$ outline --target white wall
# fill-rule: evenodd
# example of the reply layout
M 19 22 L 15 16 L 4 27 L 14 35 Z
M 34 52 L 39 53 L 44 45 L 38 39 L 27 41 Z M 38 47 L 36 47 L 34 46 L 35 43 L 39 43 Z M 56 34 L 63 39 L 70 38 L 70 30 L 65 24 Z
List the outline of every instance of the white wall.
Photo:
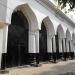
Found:
M 41 29 L 41 24 L 43 19 L 46 17 L 49 16 L 50 19 L 52 22 L 54 26 L 55 32 L 57 31 L 57 28 L 59 24 L 61 24 L 64 30 L 64 31 L 66 33 L 66 30 L 69 29 L 72 37 L 72 33 L 73 33 L 74 29 L 70 24 L 68 23 L 63 19 L 59 17 L 58 19 L 57 14 L 53 10 L 51 10 L 50 9 L 48 10 L 40 4 L 36 2 L 35 0 L 0 0 L 0 9 L 2 10 L 0 11 L 0 20 L 2 20 L 8 22 L 10 24 L 11 23 L 11 15 L 12 15 L 12 13 L 14 10 L 19 5 L 28 3 L 30 7 L 30 6 L 34 13 L 34 12 L 37 18 L 38 21 L 39 29 Z M 6 31 L 3 31 L 3 33 L 5 32 L 5 34 L 7 34 Z M 5 29 L 6 30 L 6 29 Z M 7 37 L 7 36 L 6 36 Z M 1 37 L 0 37 L 1 38 Z M 1 45 L 0 45 L 1 46 Z M 6 46 L 5 46 L 6 47 Z M 6 49 L 6 48 L 5 48 Z M 5 52 L 6 52 L 6 51 Z
M 6 15 L 7 9 L 7 0 L 0 0 L 0 20 L 5 21 L 6 20 L 6 16 L 8 15 Z
M 0 15 L 0 20 L 7 21 L 5 22 L 11 23 L 11 15 L 14 9 L 19 5 L 27 3 L 29 4 L 35 13 L 37 17 L 38 21 L 39 25 L 38 23 L 40 29 L 40 26 L 41 28 L 40 24 L 45 17 L 48 16 L 49 16 L 54 25 L 55 31 L 57 30 L 57 26 L 60 24 L 63 26 L 65 33 L 67 28 L 69 29 L 71 33 L 74 31 L 74 28 L 69 25 L 65 20 L 59 17 L 59 20 L 57 16 L 56 17 L 57 14 L 56 13 L 49 9 L 48 11 L 45 7 L 44 7 L 38 3 L 34 0 L 0 0 L 0 10 L 1 8 Z
M 55 32 L 57 31 L 57 28 L 59 24 L 61 24 L 63 28 L 65 33 L 66 33 L 66 30 L 69 29 L 72 37 L 72 34 L 75 28 L 73 27 L 61 17 L 57 17 L 57 15 L 53 10 L 49 9 L 49 10 L 45 8 L 46 6 L 45 7 L 38 3 L 34 0 L 0 0 L 0 20 L 1 20 L 10 24 L 11 22 L 11 16 L 14 10 L 17 6 L 23 4 L 27 4 L 25 3 L 29 4 L 29 5 L 35 14 L 37 18 L 39 27 L 39 29 L 41 29 L 41 25 L 42 21 L 45 17 L 49 16 L 49 17 L 52 22 L 54 26 Z M 4 53 L 8 52 L 6 50 L 7 46 L 6 48 L 7 44 L 7 34 L 8 30 L 7 27 L 3 30 L 4 29 L 0 29 L 0 57 L 1 59 L 1 55 L 2 51 Z M 35 48 L 33 45 L 34 48 L 32 49 L 36 49 Z M 34 35 L 33 37 L 35 37 Z M 4 42 L 3 40 L 4 38 Z M 33 40 L 35 40 L 34 38 Z M 38 48 L 37 49 L 38 51 Z

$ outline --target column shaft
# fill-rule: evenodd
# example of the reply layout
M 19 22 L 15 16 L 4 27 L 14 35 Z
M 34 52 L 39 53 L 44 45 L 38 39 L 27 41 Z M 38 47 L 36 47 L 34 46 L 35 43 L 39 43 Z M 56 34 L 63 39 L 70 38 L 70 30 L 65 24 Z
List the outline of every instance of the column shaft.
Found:
M 29 59 L 32 60 L 33 60 L 35 65 L 39 64 L 39 31 L 37 31 L 33 32 L 29 31 L 29 56 L 30 54 Z
M 59 38 L 59 53 L 62 53 L 62 39 Z
M 53 47 L 53 59 L 55 63 L 57 58 L 56 53 L 56 47 L 55 36 L 53 36 L 53 45 L 52 43 Z
M 63 51 L 66 52 L 65 47 L 65 39 L 63 39 Z
M 50 36 L 47 36 L 47 51 L 48 53 L 52 53 L 52 40 Z
M 66 42 L 67 52 L 69 52 L 69 41 L 67 39 Z
M 52 56 L 52 39 L 50 35 L 47 35 L 47 48 L 48 60 L 51 60 Z
M 35 31 L 35 43 L 36 47 L 35 45 L 36 49 L 36 57 L 35 55 L 36 59 L 36 64 L 39 64 L 39 30 Z
M 63 40 L 63 57 L 65 61 L 67 57 L 66 50 L 65 42 L 66 42 L 64 38 L 63 38 L 62 42 Z
M 8 26 L 7 26 L 3 28 L 3 42 L 2 49 L 2 53 L 7 53 L 7 45 L 8 33 Z
M 29 53 L 36 53 L 35 42 L 35 36 L 34 32 L 29 31 Z
M 8 26 L 6 26 L 1 29 L 0 30 L 0 41 L 1 39 L 0 44 L 0 49 L 1 47 L 0 52 L 0 65 L 1 69 L 5 69 L 6 63 L 6 59 L 7 47 L 7 43 L 8 31 Z
M 55 54 L 56 52 L 56 46 L 55 35 L 53 38 L 53 50 Z
M 35 40 L 36 46 L 36 53 L 39 53 L 39 31 L 38 30 L 35 32 L 36 36 L 35 34 L 35 38 L 36 42 Z

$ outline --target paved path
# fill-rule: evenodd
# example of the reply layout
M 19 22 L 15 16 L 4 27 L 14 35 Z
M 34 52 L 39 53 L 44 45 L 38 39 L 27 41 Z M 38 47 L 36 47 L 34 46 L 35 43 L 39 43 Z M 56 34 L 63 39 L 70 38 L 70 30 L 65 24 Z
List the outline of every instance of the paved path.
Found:
M 75 60 L 69 60 L 67 61 L 62 61 L 60 62 L 55 64 L 51 63 L 47 62 L 49 63 L 44 63 L 42 66 L 38 67 L 32 67 L 28 66 L 18 67 L 19 68 L 15 67 L 17 68 L 11 68 L 6 70 L 10 70 L 8 71 L 10 72 L 3 75 L 75 75 Z M 2 75 L 4 74 L 0 74 L 1 75 Z M 73 73 L 72 74 L 72 72 L 73 72 Z

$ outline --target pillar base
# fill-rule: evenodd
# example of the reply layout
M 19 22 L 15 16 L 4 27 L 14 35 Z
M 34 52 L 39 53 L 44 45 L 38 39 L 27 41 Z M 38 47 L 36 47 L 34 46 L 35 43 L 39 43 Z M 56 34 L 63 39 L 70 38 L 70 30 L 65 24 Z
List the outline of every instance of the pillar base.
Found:
M 5 70 L 6 64 L 6 53 L 2 53 L 1 64 L 1 70 Z
M 72 56 L 71 52 L 67 52 L 66 56 L 67 54 L 67 59 L 71 59 L 71 54 Z
M 7 70 L 0 70 L 0 74 L 5 74 L 10 72 Z
M 59 52 L 60 53 L 56 53 L 57 57 L 57 59 L 62 59 L 63 55 L 62 51 L 61 53 Z
M 39 60 L 42 61 L 48 61 L 51 54 L 49 56 L 49 53 L 39 53 Z
M 61 59 L 65 61 L 66 61 L 67 55 L 66 54 L 68 53 L 64 52 L 65 53 L 61 52 L 60 53 L 56 53 L 57 59 Z
M 51 59 L 53 63 L 56 63 L 57 58 L 56 57 L 56 53 L 48 53 L 48 60 L 51 61 Z
M 31 66 L 35 67 L 39 67 L 43 64 L 30 64 Z
M 53 63 L 56 63 L 57 57 L 56 53 L 55 52 L 51 54 L 54 54 L 52 55 L 53 57 Z
M 20 58 L 18 57 L 17 60 L 15 59 L 14 60 L 12 59 L 10 60 L 10 58 L 9 55 L 7 53 L 4 53 L 2 54 L 2 60 L 1 60 L 1 70 L 4 70 L 6 66 L 8 68 L 9 67 L 23 66 L 23 65 L 27 65 L 28 64 L 29 65 L 33 64 L 35 65 L 38 66 L 39 63 L 39 53 L 26 53 L 26 54 L 22 54 Z M 12 58 L 12 57 L 11 57 Z M 17 61 L 18 60 L 18 61 Z M 12 61 L 12 62 L 11 62 Z
M 65 61 L 67 60 L 67 52 L 63 52 L 62 55 L 62 60 Z
M 14 60 L 12 61 L 12 64 L 10 60 L 10 57 L 7 56 L 7 53 L 2 53 L 2 60 L 1 60 L 1 70 L 4 70 L 5 69 L 5 67 L 14 67 L 14 66 L 22 66 L 27 64 L 30 64 L 31 65 L 31 64 L 33 65 L 36 66 L 36 67 L 39 66 L 39 53 L 27 53 L 21 56 L 19 60 L 17 61 L 17 64 L 13 63 L 16 62 L 16 60 Z M 14 66 L 12 66 L 13 64 Z M 18 58 L 17 58 L 18 59 Z
M 66 59 L 70 59 L 70 60 L 74 59 L 74 52 L 66 52 L 65 51 L 64 56 Z
M 56 53 L 56 56 L 57 60 L 60 59 L 60 55 L 57 51 Z
M 70 53 L 68 52 L 66 52 L 66 58 L 68 59 L 70 55 Z
M 29 53 L 29 61 L 30 65 L 33 65 L 38 66 L 39 62 L 39 53 Z
M 39 60 L 42 61 L 48 61 L 52 60 L 56 61 L 56 53 L 39 53 Z
M 74 58 L 74 52 L 70 52 L 70 57 L 72 61 Z
M 53 54 L 52 53 L 48 53 L 48 59 L 49 61 L 53 59 Z

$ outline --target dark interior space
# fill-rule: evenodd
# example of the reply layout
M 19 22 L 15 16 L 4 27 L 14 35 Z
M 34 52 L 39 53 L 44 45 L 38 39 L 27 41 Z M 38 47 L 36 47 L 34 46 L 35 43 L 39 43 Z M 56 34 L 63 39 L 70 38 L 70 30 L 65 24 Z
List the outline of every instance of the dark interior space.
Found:
M 24 65 L 28 63 L 27 61 L 28 59 L 28 35 L 29 27 L 28 22 L 26 18 L 22 12 L 21 11 L 17 11 L 12 14 L 11 23 L 9 27 L 8 28 L 8 41 L 7 48 L 6 63 L 6 67 L 10 67 Z
M 65 61 L 66 59 L 64 48 L 64 42 L 62 38 L 62 56 L 64 59 Z
M 40 60 L 43 61 L 47 60 L 47 31 L 45 26 L 43 22 L 42 23 L 41 30 L 39 32 L 39 46 L 40 56 Z
M 60 58 L 59 53 L 59 43 L 58 32 L 56 36 L 55 35 L 56 43 L 56 54 L 58 60 Z

